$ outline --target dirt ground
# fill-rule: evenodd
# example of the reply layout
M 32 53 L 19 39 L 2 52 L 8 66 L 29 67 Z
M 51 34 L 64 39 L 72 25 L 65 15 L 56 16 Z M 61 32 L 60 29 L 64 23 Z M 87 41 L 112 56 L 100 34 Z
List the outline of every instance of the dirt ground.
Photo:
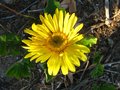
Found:
M 45 83 L 45 78 L 43 74 L 44 73 L 38 73 L 38 69 L 36 67 L 34 74 L 35 76 L 31 78 L 26 78 L 19 80 L 12 78 L 6 77 L 5 72 L 9 66 L 13 64 L 16 60 L 17 57 L 8 56 L 2 57 L 0 57 L 0 90 L 92 90 L 91 87 L 92 87 L 92 83 L 97 82 L 97 83 L 102 82 L 104 82 L 112 84 L 119 90 L 120 88 L 120 29 L 120 6 L 118 2 L 120 0 L 110 0 L 110 16 L 109 20 L 110 24 L 106 24 L 105 5 L 105 0 L 76 0 L 76 14 L 79 18 L 78 22 L 82 22 L 84 23 L 84 27 L 81 32 L 87 35 L 87 34 L 91 34 L 98 38 L 98 43 L 91 48 L 91 52 L 89 60 L 90 62 L 86 70 L 85 69 L 86 63 L 81 66 L 78 71 L 74 76 L 74 82 L 70 83 L 71 80 L 62 76 L 59 76 L 54 79 L 51 83 Z M 36 18 L 39 18 L 39 14 L 43 14 L 44 9 L 46 4 L 46 0 L 1 0 L 0 3 L 0 33 L 1 35 L 7 31 L 8 32 L 12 32 L 22 36 L 24 36 L 23 31 L 26 28 L 31 26 L 31 25 L 34 21 L 33 19 L 24 17 L 23 14 L 32 16 Z M 97 51 L 101 52 L 102 56 L 101 61 L 105 68 L 104 73 L 104 75 L 99 78 L 95 80 L 91 79 L 91 78 L 88 74 L 93 67 L 94 67 L 92 63 L 92 55 L 93 55 L 95 51 Z M 60 2 L 63 0 L 59 0 Z

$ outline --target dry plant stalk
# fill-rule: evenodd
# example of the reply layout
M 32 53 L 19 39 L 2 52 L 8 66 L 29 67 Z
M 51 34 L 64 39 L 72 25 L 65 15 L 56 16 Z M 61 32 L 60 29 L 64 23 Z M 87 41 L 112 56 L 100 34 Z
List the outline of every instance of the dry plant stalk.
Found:
M 108 27 L 110 24 L 110 14 L 109 10 L 110 12 L 109 5 L 109 0 L 105 0 L 105 14 L 106 18 L 105 23 Z

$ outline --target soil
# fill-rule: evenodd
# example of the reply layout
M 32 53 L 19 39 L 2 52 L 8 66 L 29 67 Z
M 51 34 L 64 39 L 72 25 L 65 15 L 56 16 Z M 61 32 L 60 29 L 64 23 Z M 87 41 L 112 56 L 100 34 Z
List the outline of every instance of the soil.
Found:
M 84 27 L 81 32 L 82 33 L 87 34 L 85 35 L 91 34 L 98 38 L 98 43 L 91 48 L 91 52 L 89 62 L 90 60 L 89 66 L 88 64 L 86 71 L 85 69 L 86 63 L 84 63 L 79 69 L 78 67 L 78 72 L 74 75 L 70 73 L 70 78 L 59 75 L 50 83 L 45 83 L 45 77 L 43 73 L 39 72 L 39 70 L 37 67 L 34 72 L 33 72 L 35 76 L 31 78 L 26 78 L 19 80 L 6 76 L 5 72 L 15 61 L 16 63 L 16 57 L 10 56 L 0 57 L 0 90 L 92 90 L 91 87 L 93 82 L 105 82 L 111 84 L 112 84 L 119 90 L 120 88 L 120 10 L 119 5 L 116 0 L 110 0 L 110 24 L 106 24 L 105 22 L 106 18 L 105 13 L 105 0 L 76 0 L 76 14 L 79 18 L 78 23 L 82 22 L 84 23 Z M 42 14 L 46 4 L 46 0 L 1 0 L 0 3 L 0 35 L 5 34 L 3 33 L 10 32 L 15 33 L 23 37 L 24 37 L 23 30 L 28 27 L 35 21 L 31 18 L 24 17 L 23 14 L 32 16 L 33 17 L 39 18 L 39 14 Z M 93 59 L 92 61 L 93 56 L 96 51 L 97 51 L 101 52 L 102 56 L 101 61 L 105 68 L 104 73 L 105 74 L 96 80 L 92 79 L 88 73 L 95 67 L 92 63 Z M 62 2 L 62 0 L 58 1 Z M 82 74 L 84 75 L 82 78 Z M 38 67 L 40 66 L 35 65 Z M 71 80 L 74 79 L 73 81 Z

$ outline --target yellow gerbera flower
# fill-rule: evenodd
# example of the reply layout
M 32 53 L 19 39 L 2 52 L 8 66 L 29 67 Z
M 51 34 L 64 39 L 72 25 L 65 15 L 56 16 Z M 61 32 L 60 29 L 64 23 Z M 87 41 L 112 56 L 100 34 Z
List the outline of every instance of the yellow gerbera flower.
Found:
M 40 15 L 40 19 L 42 23 L 43 24 L 32 24 L 32 30 L 28 29 L 25 30 L 25 33 L 27 33 L 31 35 L 31 37 L 29 37 L 29 39 L 22 40 L 22 42 L 26 44 L 28 46 L 23 46 L 23 48 L 27 49 L 29 53 L 24 57 L 27 58 L 31 58 L 30 61 L 34 60 L 37 62 L 35 63 L 42 62 L 40 63 L 47 62 L 48 71 L 49 75 L 53 75 L 53 76 L 57 75 L 60 69 L 62 70 L 63 75 L 67 75 L 69 71 L 74 72 L 76 71 L 75 66 L 80 66 L 80 60 L 85 61 L 88 59 L 84 53 L 88 53 L 91 51 L 86 46 L 75 43 L 79 41 L 82 39 L 83 39 L 83 35 L 78 33 L 82 28 L 83 26 L 83 24 L 81 24 L 77 26 L 74 28 L 75 25 L 77 21 L 77 18 L 74 12 L 71 16 L 69 13 L 67 13 L 63 15 L 63 11 L 61 10 L 56 9 L 55 13 L 53 16 L 53 17 L 49 14 L 45 13 L 44 16 Z

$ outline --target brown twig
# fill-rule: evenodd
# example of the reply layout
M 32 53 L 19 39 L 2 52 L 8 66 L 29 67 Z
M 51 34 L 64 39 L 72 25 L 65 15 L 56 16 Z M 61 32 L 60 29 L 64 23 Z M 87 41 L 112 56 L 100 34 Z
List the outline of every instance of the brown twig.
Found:
M 11 31 L 7 29 L 1 24 L 0 23 L 0 27 L 3 29 L 0 29 L 6 32 L 13 33 Z
M 16 14 L 17 15 L 18 15 L 29 18 L 36 19 L 34 17 L 27 15 L 21 14 L 21 12 L 17 12 L 16 10 L 12 9 L 5 5 L 1 3 L 0 2 L 0 7 L 3 7 Z M 4 19 L 3 17 L 2 19 Z M 36 2 L 35 1 L 35 3 L 36 3 Z

